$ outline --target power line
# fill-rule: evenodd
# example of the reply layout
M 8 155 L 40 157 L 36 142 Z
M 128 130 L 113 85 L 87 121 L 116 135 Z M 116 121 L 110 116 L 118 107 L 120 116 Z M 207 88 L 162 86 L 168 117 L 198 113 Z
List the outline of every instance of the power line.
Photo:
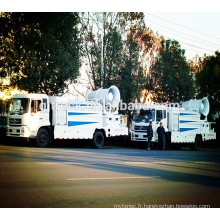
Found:
M 205 54 L 205 52 L 204 51 L 196 50 L 193 49 L 187 46 L 188 47 L 184 47 L 184 50 L 190 50 L 197 53 L 198 55 L 198 53 Z
M 207 52 L 208 51 L 214 53 L 215 53 L 215 51 L 203 48 L 196 45 L 190 44 L 180 40 L 177 40 L 181 43 L 192 47 L 199 49 L 203 49 L 202 50 Z M 198 51 L 193 50 L 196 52 L 204 53 L 206 52 Z
M 215 51 L 210 50 L 199 47 L 198 46 L 186 43 L 187 42 L 180 41 L 180 43 L 184 43 L 185 44 L 196 48 L 205 50 L 211 52 L 215 53 Z
M 193 38 L 197 39 L 201 41 L 207 42 L 211 44 L 216 45 L 219 47 L 220 47 L 220 45 L 215 43 L 213 43 L 209 41 L 204 40 L 200 38 L 187 34 L 180 31 L 175 30 L 171 28 L 168 28 L 164 26 L 154 22 L 150 20 L 146 20 L 149 21 L 152 23 L 165 28 L 169 30 L 170 30 L 183 34 Z
M 164 21 L 170 23 L 181 27 L 195 32 L 205 35 L 209 37 L 215 38 L 216 39 L 220 39 L 219 37 L 216 37 L 202 32 L 195 30 L 191 28 L 186 27 L 182 25 L 169 21 L 165 19 L 159 17 L 151 14 L 149 13 L 146 14 L 150 14 L 149 15 Z
M 179 35 L 175 33 L 169 31 L 163 30 L 165 29 L 160 28 L 161 30 L 167 33 L 169 33 L 175 35 L 179 37 L 184 38 L 188 40 L 198 42 L 197 40 L 193 40 L 189 38 L 182 36 Z M 217 47 L 206 43 L 202 43 L 202 44 L 212 47 L 216 48 Z M 151 22 L 151 21 L 147 20 L 150 22 Z M 152 22 L 152 23 L 153 23 L 154 22 Z
M 201 39 L 188 34 L 186 34 L 182 32 L 174 30 L 170 28 L 168 28 L 164 26 L 157 23 L 153 22 L 149 20 L 148 21 L 154 24 L 162 27 L 166 29 L 174 31 L 180 33 L 184 35 L 186 35 L 199 40 L 202 41 L 208 42 L 209 41 L 201 40 Z M 217 44 L 215 44 L 219 46 L 217 47 L 220 47 L 220 45 Z M 209 43 L 214 44 L 214 43 L 209 42 Z
M 192 47 L 191 46 L 187 46 L 189 45 L 183 42 L 181 42 L 182 45 L 186 45 L 182 48 L 186 51 L 189 50 L 194 52 L 198 54 L 199 53 L 204 54 L 202 55 L 206 54 L 207 50 L 205 49 L 204 48 L 202 52 L 202 50 L 198 50 L 198 48 L 196 49 L 192 49 Z
M 203 50 L 207 52 L 208 51 L 214 53 L 216 52 L 214 50 L 210 50 L 205 48 L 200 47 L 196 45 L 185 42 L 181 40 L 177 40 L 181 43 L 186 44 L 192 47 L 198 48 Z M 173 34 L 174 36 L 178 36 L 181 37 L 180 35 L 174 34 L 170 32 L 168 31 L 163 30 L 165 29 L 157 28 L 159 31 L 162 31 L 166 33 L 166 34 L 169 33 Z M 188 40 L 189 38 L 182 37 L 184 38 Z M 170 36 L 169 38 L 171 38 Z

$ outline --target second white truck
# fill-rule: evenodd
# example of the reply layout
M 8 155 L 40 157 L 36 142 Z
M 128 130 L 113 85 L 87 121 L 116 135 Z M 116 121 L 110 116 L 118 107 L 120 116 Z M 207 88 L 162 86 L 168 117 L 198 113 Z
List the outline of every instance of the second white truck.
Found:
M 212 123 L 207 121 L 207 117 L 210 108 L 208 98 L 204 98 L 200 100 L 191 100 L 180 104 L 176 103 L 176 106 L 169 106 L 157 104 L 152 105 L 148 105 L 140 104 L 136 106 L 133 116 L 132 124 L 131 129 L 131 141 L 147 141 L 147 125 L 148 127 L 151 120 L 152 124 L 154 133 L 152 140 L 152 142 L 158 142 L 158 137 L 156 131 L 158 127 L 160 122 L 162 122 L 164 126 L 166 133 L 166 143 L 191 143 L 191 150 L 199 150 L 203 141 L 211 140 L 216 139 L 216 133 L 212 127 Z

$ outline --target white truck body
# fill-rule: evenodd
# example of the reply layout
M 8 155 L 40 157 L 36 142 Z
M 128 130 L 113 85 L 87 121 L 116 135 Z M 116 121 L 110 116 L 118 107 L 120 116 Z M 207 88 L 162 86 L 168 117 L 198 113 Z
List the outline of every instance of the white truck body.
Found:
M 198 135 L 201 139 L 203 141 L 216 139 L 216 134 L 214 128 L 210 128 L 212 123 L 207 121 L 207 116 L 209 112 L 209 104 L 207 99 L 205 98 L 199 100 L 193 100 L 186 102 L 182 103 L 179 107 L 172 107 L 158 104 L 150 106 L 141 104 L 137 105 L 132 122 L 131 131 L 131 141 L 146 141 L 148 140 L 146 131 L 150 121 L 152 121 L 152 126 L 154 133 L 152 140 L 152 142 L 158 142 L 158 137 L 156 131 L 158 127 L 160 122 L 162 122 L 168 137 L 170 143 L 195 143 L 196 138 Z M 201 119 L 201 115 L 203 115 L 205 119 Z M 142 115 L 140 114 L 142 110 Z M 151 111 L 151 114 L 148 112 Z
M 41 128 L 46 129 L 50 135 L 50 139 L 93 139 L 96 131 L 100 131 L 106 137 L 121 136 L 128 135 L 128 129 L 126 124 L 122 123 L 121 116 L 118 112 L 118 106 L 114 110 L 110 109 L 106 110 L 105 105 L 99 101 L 100 96 L 96 99 L 79 101 L 81 100 L 70 100 L 64 97 L 54 96 L 50 97 L 44 94 L 24 94 L 20 95 L 13 96 L 13 103 L 11 111 L 9 111 L 8 119 L 7 136 L 14 137 L 37 138 Z M 109 90 L 107 90 L 113 94 L 109 95 L 105 90 L 105 95 L 111 96 L 111 100 L 106 100 L 108 104 L 115 101 L 116 95 Z M 119 91 L 113 85 L 113 92 L 117 91 L 117 96 Z

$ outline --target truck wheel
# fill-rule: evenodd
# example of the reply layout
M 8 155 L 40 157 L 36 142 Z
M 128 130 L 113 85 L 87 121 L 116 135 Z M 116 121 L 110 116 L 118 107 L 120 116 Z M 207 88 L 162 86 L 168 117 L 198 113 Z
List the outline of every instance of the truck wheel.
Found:
M 43 148 L 48 146 L 49 144 L 49 142 L 50 140 L 48 131 L 45 129 L 43 128 L 39 130 L 36 138 L 36 142 L 38 146 L 39 147 L 43 147 Z
M 92 142 L 94 147 L 100 149 L 103 147 L 105 140 L 103 133 L 100 131 L 96 131 L 94 134 Z
M 199 151 L 201 147 L 202 143 L 202 139 L 201 136 L 197 135 L 195 139 L 195 141 L 191 148 L 191 150 L 195 151 Z

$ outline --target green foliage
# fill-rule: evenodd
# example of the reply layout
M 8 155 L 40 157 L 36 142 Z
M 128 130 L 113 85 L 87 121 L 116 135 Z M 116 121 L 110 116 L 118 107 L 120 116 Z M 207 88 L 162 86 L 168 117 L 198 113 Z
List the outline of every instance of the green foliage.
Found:
M 210 103 L 210 115 L 212 116 L 217 113 L 219 114 L 220 112 L 220 53 L 216 52 L 214 56 L 209 56 L 204 59 L 203 69 L 199 72 L 196 75 L 196 83 L 198 87 L 198 98 L 200 98 L 207 97 Z
M 115 27 L 112 31 L 107 33 L 104 38 L 104 67 L 103 84 L 103 88 L 108 88 L 112 85 L 116 85 L 119 89 L 121 94 L 121 98 L 124 102 L 129 103 L 135 98 L 139 99 L 141 89 L 143 89 L 144 81 L 143 71 L 138 60 L 139 58 L 139 49 L 138 44 L 134 42 L 132 38 L 128 38 L 126 41 L 122 42 L 121 36 Z M 99 55 L 96 63 L 97 67 L 97 71 L 95 73 L 95 82 L 98 83 L 97 87 L 99 87 L 101 66 L 100 56 Z M 124 42 L 124 47 L 122 46 Z
M 134 42 L 132 38 L 128 38 L 127 42 L 126 43 L 127 50 L 124 55 L 123 66 L 119 73 L 120 78 L 119 87 L 121 95 L 122 100 L 126 103 L 130 103 L 130 102 L 135 100 L 132 100 L 136 98 L 138 99 L 140 95 L 140 91 L 144 88 L 144 81 L 143 70 L 140 66 L 140 64 L 138 60 L 139 56 L 139 49 L 137 43 Z
M 152 83 L 154 87 L 155 96 L 154 94 L 155 101 L 164 102 L 168 101 L 171 102 L 176 102 L 185 101 L 193 98 L 195 93 L 194 84 L 193 78 L 190 72 L 190 68 L 186 60 L 185 51 L 181 49 L 180 45 L 177 41 L 173 40 L 162 40 L 162 48 L 157 58 L 155 64 L 151 67 L 152 79 Z
M 18 55 L 15 50 L 14 44 L 13 40 L 14 40 L 12 29 L 13 25 L 13 23 L 11 19 L 11 13 L 0 13 L 0 77 L 3 78 L 10 74 L 10 76 L 13 72 L 17 72 L 18 73 L 19 68 L 18 65 L 19 67 L 18 59 L 19 61 Z
M 123 58 L 123 45 L 121 36 L 117 31 L 115 27 L 112 31 L 107 33 L 104 38 L 104 68 L 103 87 L 107 88 L 114 84 L 118 84 L 119 77 L 118 79 L 118 76 L 120 67 L 121 69 Z
M 112 31 L 107 33 L 104 37 L 104 74 L 102 79 L 103 81 L 103 88 L 107 88 L 111 86 L 112 85 L 118 85 L 119 81 L 119 70 L 123 64 L 122 65 L 123 59 L 123 45 L 122 40 L 120 35 L 117 31 L 115 27 Z M 94 79 L 95 88 L 99 88 L 101 79 L 100 77 L 101 67 L 101 56 L 100 58 L 101 50 L 101 43 L 102 42 L 98 41 L 98 44 L 94 44 L 90 49 L 94 56 L 96 56 L 93 63 L 92 62 L 93 67 L 95 70 L 92 78 Z M 98 51 L 97 55 L 95 52 L 97 52 Z
M 12 76 L 11 80 L 14 85 L 18 85 L 19 89 L 27 90 L 30 92 L 40 92 L 50 94 L 58 94 L 63 92 L 67 85 L 66 83 L 69 79 L 70 82 L 77 77 L 80 64 L 79 59 L 79 48 L 78 31 L 77 26 L 79 22 L 77 13 L 11 13 L 5 21 L 4 17 L 5 25 L 8 29 L 7 31 L 10 42 L 13 42 L 12 49 L 8 50 L 8 44 L 1 45 L 6 54 L 6 57 L 12 57 L 11 66 L 12 64 L 13 69 L 7 68 L 7 72 L 11 74 Z M 10 50 L 16 55 L 12 56 Z M 0 64 L 4 66 L 6 63 Z
M 4 110 L 5 106 L 3 101 L 1 99 L 0 102 L 0 116 Z
M 8 100 L 1 100 L 0 98 L 0 115 L 6 115 L 7 111 L 10 101 Z
M 121 36 L 115 27 L 112 31 L 107 33 L 104 38 L 104 67 L 103 84 L 103 88 L 108 88 L 112 85 L 116 85 L 119 89 L 121 94 L 121 98 L 124 102 L 129 103 L 135 98 L 139 98 L 141 89 L 143 89 L 144 81 L 143 71 L 138 60 L 139 58 L 139 49 L 138 44 L 134 42 L 132 38 L 128 38 L 124 43 L 124 48 Z M 97 69 L 95 79 L 96 79 L 99 87 L 100 75 L 101 67 L 100 56 L 98 56 Z

